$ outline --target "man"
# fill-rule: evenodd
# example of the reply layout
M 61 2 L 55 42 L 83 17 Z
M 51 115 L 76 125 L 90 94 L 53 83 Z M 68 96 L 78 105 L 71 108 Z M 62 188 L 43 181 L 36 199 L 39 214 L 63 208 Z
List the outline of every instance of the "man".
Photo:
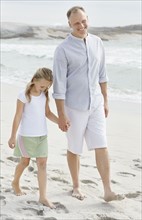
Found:
M 107 85 L 108 80 L 105 69 L 105 58 L 104 51 L 101 39 L 99 37 L 89 34 L 87 30 L 88 28 L 88 18 L 85 12 L 84 8 L 76 6 L 70 9 L 67 13 L 68 23 L 72 30 L 68 37 L 57 47 L 54 57 L 53 74 L 54 78 L 53 89 L 53 97 L 55 98 L 59 119 L 59 127 L 62 131 L 67 132 L 68 147 L 67 156 L 68 164 L 72 179 L 73 187 L 72 196 L 82 200 L 85 198 L 80 189 L 79 177 L 80 165 L 80 155 L 82 154 L 83 140 L 85 138 L 88 150 L 94 150 L 95 152 L 97 167 L 103 182 L 104 190 L 104 200 L 108 202 L 112 200 L 118 199 L 118 195 L 112 192 L 110 185 L 110 168 L 107 147 L 106 133 L 105 118 L 108 114 Z

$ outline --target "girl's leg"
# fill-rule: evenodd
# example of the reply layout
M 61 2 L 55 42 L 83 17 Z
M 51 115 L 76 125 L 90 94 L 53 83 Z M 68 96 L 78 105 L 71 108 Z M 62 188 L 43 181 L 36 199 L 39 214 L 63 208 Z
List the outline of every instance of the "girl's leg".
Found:
M 50 202 L 47 198 L 46 194 L 47 178 L 46 168 L 47 158 L 39 158 L 35 159 L 37 160 L 38 173 L 37 177 L 38 176 L 39 192 L 39 202 L 46 206 L 50 207 L 51 208 L 55 208 L 54 204 Z
M 14 180 L 12 182 L 12 186 L 16 195 L 19 196 L 24 195 L 22 194 L 26 194 L 25 193 L 21 191 L 19 184 L 20 178 L 24 170 L 29 164 L 30 158 L 26 158 L 22 157 L 19 163 L 16 167 L 14 176 Z

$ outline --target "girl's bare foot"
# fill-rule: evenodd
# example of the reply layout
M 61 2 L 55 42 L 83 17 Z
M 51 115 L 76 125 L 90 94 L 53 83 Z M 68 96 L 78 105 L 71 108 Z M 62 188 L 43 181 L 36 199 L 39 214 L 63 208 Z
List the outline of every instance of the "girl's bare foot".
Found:
M 85 198 L 84 193 L 83 195 L 79 188 L 74 188 L 72 192 L 72 197 L 74 197 L 80 200 L 83 200 Z
M 40 199 L 39 202 L 44 205 L 52 209 L 55 209 L 56 207 L 54 204 L 46 199 Z
M 19 186 L 19 184 L 16 184 L 13 180 L 12 184 L 11 184 L 13 189 L 16 196 L 21 196 L 27 194 L 24 192 L 22 192 Z
M 107 202 L 114 201 L 115 200 L 120 201 L 124 199 L 126 197 L 124 195 L 118 194 L 113 193 L 115 192 L 111 192 L 109 193 L 104 196 L 104 200 Z

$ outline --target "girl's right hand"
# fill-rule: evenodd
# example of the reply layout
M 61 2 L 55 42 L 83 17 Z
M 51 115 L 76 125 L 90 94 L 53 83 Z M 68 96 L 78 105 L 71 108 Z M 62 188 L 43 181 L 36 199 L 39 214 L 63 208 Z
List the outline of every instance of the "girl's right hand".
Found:
M 13 149 L 15 146 L 15 139 L 11 138 L 10 138 L 8 142 L 9 147 Z

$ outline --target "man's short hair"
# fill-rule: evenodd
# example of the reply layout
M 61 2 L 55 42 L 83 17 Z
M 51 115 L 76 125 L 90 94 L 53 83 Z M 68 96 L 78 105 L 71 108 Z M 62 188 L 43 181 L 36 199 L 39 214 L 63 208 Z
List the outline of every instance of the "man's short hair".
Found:
M 70 8 L 67 13 L 67 18 L 69 19 L 72 13 L 75 13 L 79 10 L 83 10 L 81 11 L 85 12 L 84 8 L 80 6 L 75 6 L 71 8 Z

